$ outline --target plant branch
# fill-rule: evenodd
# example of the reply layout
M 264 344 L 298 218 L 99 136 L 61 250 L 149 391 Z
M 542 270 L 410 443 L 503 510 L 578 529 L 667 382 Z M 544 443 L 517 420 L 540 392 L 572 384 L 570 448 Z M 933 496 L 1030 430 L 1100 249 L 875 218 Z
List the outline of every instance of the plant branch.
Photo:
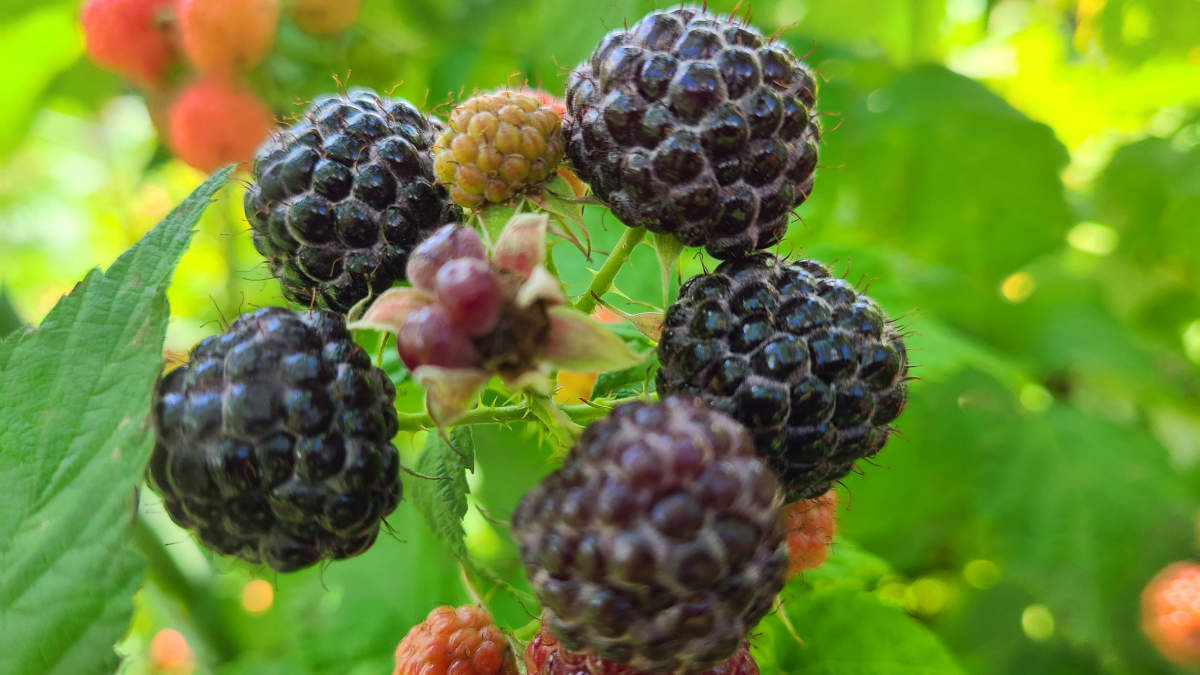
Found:
M 617 274 L 628 259 L 633 250 L 645 237 L 647 233 L 645 228 L 628 228 L 593 279 L 587 290 L 577 302 L 575 308 L 589 315 L 596 307 L 596 298 L 602 296 L 610 290 Z
M 533 413 L 527 404 L 479 408 L 469 411 L 450 426 L 482 424 L 503 424 L 527 420 Z M 619 404 L 641 400 L 639 396 L 597 401 L 592 404 L 577 404 L 557 406 L 560 411 L 574 423 L 583 425 L 608 414 L 609 408 Z M 399 431 L 419 431 L 433 429 L 437 426 L 427 413 L 399 413 Z
M 240 650 L 238 642 L 229 630 L 211 590 L 195 583 L 186 576 L 166 550 L 162 541 L 139 513 L 132 526 L 132 536 L 136 545 L 146 560 L 148 577 L 160 590 L 178 602 L 205 646 L 217 663 L 225 663 L 235 660 Z
M 533 414 L 541 421 L 555 441 L 558 448 L 556 455 L 560 453 L 564 455 L 583 431 L 583 426 L 576 422 L 563 412 L 562 408 L 554 401 L 547 396 L 535 395 L 530 397 L 530 408 Z

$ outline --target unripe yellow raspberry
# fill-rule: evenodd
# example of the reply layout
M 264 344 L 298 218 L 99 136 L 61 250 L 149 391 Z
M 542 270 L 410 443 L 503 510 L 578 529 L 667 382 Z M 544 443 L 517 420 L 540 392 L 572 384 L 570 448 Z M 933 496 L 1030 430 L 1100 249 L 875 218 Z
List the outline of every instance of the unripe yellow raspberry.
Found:
M 462 206 L 477 209 L 489 203 L 505 202 L 547 180 L 562 158 L 565 148 L 561 116 L 529 93 L 504 90 L 473 97 L 456 107 L 450 114 L 447 127 L 434 144 L 435 170 L 438 180 L 447 186 L 451 199 Z

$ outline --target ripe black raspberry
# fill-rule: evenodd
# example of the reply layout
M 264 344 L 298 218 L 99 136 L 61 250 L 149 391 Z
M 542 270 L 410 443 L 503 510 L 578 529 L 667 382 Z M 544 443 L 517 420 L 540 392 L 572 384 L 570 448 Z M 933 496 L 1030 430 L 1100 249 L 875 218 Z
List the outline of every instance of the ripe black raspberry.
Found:
M 626 225 L 673 234 L 688 246 L 704 246 L 716 258 L 732 258 L 769 247 L 783 239 L 790 211 L 810 195 L 817 158 L 818 127 L 813 115 L 817 89 L 812 74 L 785 44 L 765 38 L 750 25 L 694 7 L 654 11 L 630 28 L 610 32 L 587 60 L 572 72 L 567 87 L 567 153 L 580 175 Z
M 821 495 L 853 468 L 854 461 L 877 453 L 888 439 L 891 422 L 899 415 L 907 399 L 907 354 L 901 337 L 875 302 L 813 260 L 787 261 L 770 254 L 760 254 L 743 260 L 723 262 L 713 273 L 696 276 L 685 283 L 675 304 L 669 308 L 658 350 L 660 365 L 656 384 L 661 394 L 688 393 L 700 395 L 715 407 L 742 422 L 753 434 L 759 452 L 779 474 L 789 502 Z
M 544 625 L 527 647 L 525 653 L 525 662 L 528 675 L 642 675 L 643 671 L 614 663 L 596 655 L 572 652 L 564 648 Z M 700 673 L 691 672 L 695 675 L 759 675 L 759 670 L 746 643 L 731 658 Z
M 512 519 L 527 574 L 544 607 L 544 622 L 567 650 L 586 652 L 650 673 L 703 671 L 733 656 L 783 586 L 789 560 L 779 513 L 781 500 L 774 474 L 755 454 L 749 437 L 738 423 L 691 397 L 671 397 L 660 403 L 632 403 L 614 408 L 610 416 L 589 426 L 561 468 L 524 496 Z
M 280 280 L 285 298 L 306 307 L 313 304 L 343 313 L 371 293 L 381 291 L 404 279 L 405 262 L 412 248 L 434 228 L 461 217 L 461 211 L 450 201 L 444 188 L 434 184 L 431 148 L 438 126 L 403 99 L 382 99 L 372 91 L 357 88 L 345 96 L 326 96 L 316 100 L 298 123 L 274 136 L 259 149 L 253 165 L 253 181 L 245 195 L 245 212 L 252 226 L 255 246 L 267 259 L 272 274 Z
M 352 340 L 341 317 L 321 310 L 300 314 L 270 306 L 238 318 L 226 333 L 205 339 L 192 350 L 189 363 L 166 374 L 159 383 L 154 400 L 155 446 L 147 474 L 173 520 L 214 550 L 287 573 L 327 558 L 342 559 L 363 553 L 376 539 L 382 518 L 393 511 L 401 495 L 397 452 L 390 442 L 397 430 L 393 385 Z

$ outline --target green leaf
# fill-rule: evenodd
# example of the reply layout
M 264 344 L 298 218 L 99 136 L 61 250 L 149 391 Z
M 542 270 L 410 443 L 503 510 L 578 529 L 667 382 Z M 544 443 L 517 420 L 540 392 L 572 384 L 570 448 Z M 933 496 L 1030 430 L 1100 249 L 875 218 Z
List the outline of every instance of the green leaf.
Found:
M 449 430 L 449 441 L 438 432 L 430 432 L 418 461 L 415 471 L 433 479 L 416 479 L 411 490 L 413 502 L 437 537 L 443 541 L 456 558 L 466 562 L 467 552 L 464 540 L 465 534 L 462 521 L 467 509 L 467 496 L 470 491 L 466 478 L 466 472 L 474 470 L 474 441 L 471 427 L 459 426 Z
M 551 214 L 561 227 L 551 224 L 551 231 L 573 245 L 586 256 L 590 255 L 591 247 L 591 238 L 587 226 L 583 205 L 574 195 L 568 181 L 560 175 L 555 174 L 543 188 L 543 193 L 531 195 L 530 200 L 543 210 Z M 575 234 L 575 229 L 579 230 L 579 235 Z
M 871 588 L 881 579 L 891 573 L 891 567 L 885 560 L 865 550 L 851 540 L 838 536 L 830 547 L 829 556 L 825 563 L 816 569 L 805 572 L 803 576 L 805 582 L 814 589 L 826 589 L 846 587 L 858 590 L 865 590 Z
M 112 646 L 129 626 L 133 595 L 143 574 L 139 555 L 126 546 L 137 505 L 136 490 L 151 449 L 151 438 L 144 424 L 154 383 L 162 362 L 162 348 L 169 314 L 165 290 L 202 212 L 232 172 L 226 169 L 211 178 L 103 273 L 94 270 L 52 309 L 37 331 L 14 334 L 0 344 L 0 481 L 6 487 L 0 497 L 0 652 L 15 673 L 112 673 L 118 661 Z
M 925 60 L 940 55 L 942 39 L 939 24 L 944 21 L 945 5 L 939 2 L 877 2 L 873 0 L 844 0 L 834 3 L 797 0 L 782 0 L 776 11 L 780 23 L 795 21 L 795 29 L 787 31 L 791 46 L 801 55 L 822 44 L 832 41 L 852 44 L 870 53 L 883 51 L 895 62 L 908 63 Z
M 298 574 L 280 575 L 276 583 L 280 615 L 289 622 L 281 636 L 285 640 L 270 652 L 270 661 L 277 661 L 281 652 L 308 666 L 307 670 L 294 669 L 286 672 L 346 673 L 354 663 L 370 663 L 375 672 L 390 672 L 392 655 L 396 645 L 412 626 L 423 620 L 431 609 L 440 605 L 459 605 L 470 600 L 461 587 L 459 569 L 448 557 L 442 540 L 424 526 L 415 504 L 405 499 L 387 519 L 387 525 L 374 545 L 363 555 L 331 565 L 326 569 L 313 568 Z M 416 481 L 408 480 L 407 489 Z
M 8 63 L 21 63 L 22 67 L 12 69 L 0 87 L 0 92 L 7 103 L 0 110 L 0 154 L 7 154 L 21 142 L 27 127 L 35 112 L 40 94 L 55 77 L 73 63 L 82 51 L 82 41 L 78 38 L 77 11 L 74 3 L 59 3 L 50 7 L 38 3 L 40 8 L 0 27 L 0 59 Z
M 1096 181 L 1094 191 L 1098 217 L 1101 223 L 1116 228 L 1120 234 L 1119 252 L 1148 267 L 1144 274 L 1166 274 L 1194 292 L 1200 264 L 1200 239 L 1197 235 L 1194 216 L 1200 202 L 1200 147 L 1161 138 L 1146 138 L 1118 149 Z
M 1165 562 L 1186 557 L 1192 552 L 1192 525 L 1196 504 L 1186 493 L 1182 478 L 1168 465 L 1166 451 L 1148 435 L 1060 404 L 1041 414 L 1003 422 L 992 412 L 974 423 L 981 432 L 975 447 L 977 511 L 994 529 L 1002 564 L 1054 612 L 1056 621 L 1068 635 L 1093 647 L 1107 662 L 1127 664 L 1145 646 L 1137 631 L 1138 590 Z
M 916 288 L 923 309 L 936 308 L 943 317 L 969 322 L 969 327 L 1007 328 L 1010 324 L 996 318 L 993 304 L 979 300 L 995 298 L 1003 280 L 1039 256 L 1060 249 L 1072 220 L 1060 174 L 1069 156 L 1050 128 L 1034 121 L 978 83 L 940 66 L 921 66 L 878 84 L 864 82 L 848 101 L 845 84 L 827 89 L 843 98 L 828 104 L 847 113 L 838 133 L 828 133 L 821 151 L 821 166 L 846 166 L 846 171 L 819 173 L 814 194 L 802 213 L 813 230 L 794 228 L 789 239 L 795 245 L 841 239 L 867 251 L 893 248 L 942 272 L 941 278 Z M 875 270 L 860 268 L 854 257 L 854 274 L 876 274 Z M 865 65 L 859 79 L 871 77 Z M 889 284 L 914 282 L 888 279 Z
M 885 605 L 874 595 L 844 588 L 837 588 L 808 591 L 801 582 L 793 582 L 782 593 L 783 610 L 803 643 L 799 645 L 775 615 L 768 616 L 758 627 L 765 634 L 753 644 L 762 672 L 797 673 L 813 675 L 952 675 L 963 671 L 931 631 L 898 609 Z
M 1155 0 L 1151 3 L 1134 0 L 1107 0 L 1097 18 L 1101 39 L 1106 53 L 1129 63 L 1140 64 L 1149 60 L 1162 59 L 1166 54 L 1186 58 L 1197 43 L 1196 26 L 1200 25 L 1200 5 L 1192 0 Z
M 5 286 L 0 286 L 0 340 L 25 325 L 12 303 Z
M 635 366 L 624 370 L 601 373 L 593 387 L 592 398 L 594 400 L 608 397 L 617 398 L 639 395 L 648 388 L 653 391 L 655 383 L 652 370 L 656 363 L 648 363 Z

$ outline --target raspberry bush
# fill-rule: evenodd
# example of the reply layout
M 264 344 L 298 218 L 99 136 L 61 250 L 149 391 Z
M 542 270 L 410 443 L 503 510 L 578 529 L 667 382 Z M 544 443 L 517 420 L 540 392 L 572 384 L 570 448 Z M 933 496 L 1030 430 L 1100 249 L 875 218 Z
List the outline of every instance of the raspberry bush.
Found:
M 47 83 L 46 107 L 0 180 L 0 270 L 0 638 L 6 672 L 747 675 L 761 673 L 1182 672 L 1200 659 L 1195 534 L 1200 343 L 1194 228 L 1197 120 L 1187 101 L 1168 106 L 1132 72 L 1170 72 L 1181 97 L 1191 94 L 1168 59 L 1194 60 L 1194 40 L 1167 40 L 1174 27 L 1196 24 L 1182 0 L 1140 3 L 711 3 L 369 3 L 319 0 L 94 0 L 0 12 L 14 61 L 73 63 L 57 75 L 31 67 L 13 90 Z M 80 248 L 88 266 L 106 251 L 126 249 L 107 270 L 79 276 Z M 1103 84 L 1067 85 L 1103 57 Z M 0 120 L 0 153 L 9 127 L 28 107 L 18 99 Z M 102 211 L 81 236 L 77 201 Z M 1134 49 L 1147 34 L 1165 43 L 1161 54 Z M 72 159 L 56 163 L 35 153 L 51 146 Z M 1071 68 L 1045 57 L 1069 50 Z

